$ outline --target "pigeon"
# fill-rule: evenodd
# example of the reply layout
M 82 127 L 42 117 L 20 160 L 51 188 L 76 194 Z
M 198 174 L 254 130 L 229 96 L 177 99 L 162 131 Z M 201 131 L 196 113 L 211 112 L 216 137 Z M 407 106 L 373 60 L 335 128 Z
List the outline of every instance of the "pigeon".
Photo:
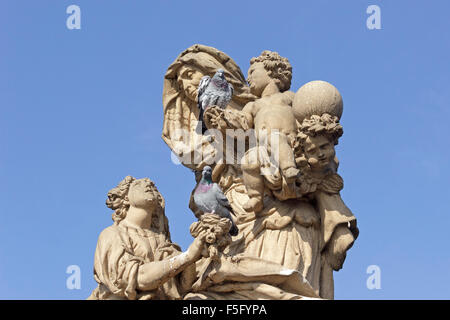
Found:
M 223 69 L 218 69 L 212 78 L 208 76 L 202 77 L 198 88 L 197 100 L 199 111 L 200 109 L 199 117 L 199 121 L 202 127 L 202 134 L 204 134 L 207 129 L 205 124 L 203 120 L 203 114 L 207 107 L 215 105 L 223 109 L 227 106 L 231 99 L 234 91 L 233 86 L 229 84 L 225 78 Z
M 230 205 L 226 197 L 217 183 L 212 183 L 212 169 L 208 166 L 204 166 L 202 173 L 202 178 L 194 192 L 194 201 L 198 209 L 206 213 L 212 213 L 217 215 L 221 217 L 230 219 L 232 226 L 229 232 L 230 235 L 235 236 L 237 235 L 239 231 L 232 218 L 230 213 L 234 214 L 233 210 Z

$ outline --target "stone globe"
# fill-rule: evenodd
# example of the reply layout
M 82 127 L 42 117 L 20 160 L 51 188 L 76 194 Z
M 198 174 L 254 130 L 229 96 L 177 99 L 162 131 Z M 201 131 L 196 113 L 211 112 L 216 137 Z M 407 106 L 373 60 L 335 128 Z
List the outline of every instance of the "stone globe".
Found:
M 301 124 L 304 119 L 309 117 L 312 115 L 322 115 L 323 113 L 327 113 L 340 119 L 343 111 L 343 100 L 338 90 L 331 84 L 325 81 L 318 80 L 305 83 L 295 94 L 292 107 L 295 117 Z

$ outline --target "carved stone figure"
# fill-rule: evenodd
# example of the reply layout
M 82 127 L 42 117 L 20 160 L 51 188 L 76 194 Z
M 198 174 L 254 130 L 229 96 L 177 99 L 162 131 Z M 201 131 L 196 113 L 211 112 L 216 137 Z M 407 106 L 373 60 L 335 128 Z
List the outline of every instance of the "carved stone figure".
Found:
M 249 295 L 251 291 L 248 270 L 266 264 L 277 274 L 281 270 L 293 270 L 303 278 L 301 282 L 313 290 L 312 294 L 307 290 L 284 290 L 285 293 L 332 299 L 334 295 L 333 271 L 341 268 L 347 252 L 358 235 L 355 218 L 338 194 L 343 185 L 341 177 L 336 172 L 338 163 L 334 155 L 334 146 L 342 133 L 338 120 L 342 113 L 342 99 L 336 88 L 324 81 L 314 81 L 304 86 L 295 93 L 288 91 L 291 78 L 291 67 L 286 59 L 273 52 L 265 51 L 259 57 L 252 59 L 249 74 L 250 88 L 246 83 L 239 68 L 231 58 L 214 48 L 195 44 L 183 52 L 168 69 L 165 78 L 163 97 L 164 113 L 163 139 L 186 167 L 195 170 L 197 184 L 200 179 L 200 172 L 206 164 L 213 168 L 212 177 L 221 187 L 237 217 L 236 223 L 240 231 L 225 248 L 220 258 L 221 266 L 214 261 L 205 264 L 204 257 L 196 263 L 197 279 L 206 279 L 184 298 L 212 298 L 286 298 L 290 295 Z M 214 133 L 200 138 L 195 131 L 199 118 L 196 103 L 196 88 L 204 75 L 212 76 L 219 68 L 223 69 L 227 81 L 232 84 L 235 90 L 231 101 L 226 109 L 211 107 L 205 111 L 204 118 L 207 127 Z M 237 128 L 245 132 L 252 129 L 256 132 L 265 129 L 279 132 L 280 142 L 276 147 L 259 139 L 256 147 L 250 144 L 248 135 L 241 139 L 235 133 Z M 244 287 L 234 284 L 226 284 L 227 291 L 222 288 L 233 272 L 240 274 L 239 281 Z M 281 288 L 281 284 L 268 281 L 269 276 L 257 282 Z M 279 161 L 274 163 L 271 156 L 274 150 L 278 146 Z M 256 150 L 256 167 L 249 161 L 252 150 Z M 190 207 L 198 217 L 198 212 L 191 196 Z M 239 272 L 235 272 L 237 257 L 246 263 L 239 264 Z M 245 146 L 243 155 L 238 152 L 241 141 Z
M 274 172 L 278 179 L 283 179 L 286 184 L 294 183 L 299 171 L 296 167 L 293 150 L 297 129 L 296 120 L 293 113 L 292 106 L 293 93 L 289 91 L 292 74 L 292 68 L 288 60 L 279 56 L 277 52 L 264 51 L 259 57 L 251 59 L 251 64 L 248 74 L 248 82 L 252 93 L 256 95 L 258 99 L 247 104 L 242 110 L 248 122 L 248 126 L 255 129 L 258 145 L 248 150 L 242 162 L 243 179 L 250 199 L 244 206 L 244 210 L 258 212 L 262 210 L 265 184 L 264 179 L 265 172 L 261 170 L 263 165 L 270 163 L 270 153 L 278 152 L 278 166 L 280 170 Z M 270 134 L 277 134 L 277 147 L 274 151 L 275 145 L 271 145 Z
M 232 241 L 228 231 L 231 226 L 230 220 L 214 214 L 205 214 L 200 217 L 199 221 L 192 224 L 190 229 L 192 236 L 196 237 L 204 231 L 207 245 L 202 254 L 203 258 L 196 263 L 195 283 L 192 285 L 191 292 L 184 296 L 184 300 L 223 299 L 281 299 L 300 300 L 306 298 L 320 298 L 308 282 L 298 271 L 285 268 L 279 264 L 254 257 L 242 255 L 230 255 L 223 252 Z
M 128 175 L 119 185 L 109 191 L 106 205 L 114 211 L 113 216 L 114 224 L 102 231 L 99 237 L 95 253 L 94 266 L 94 277 L 98 285 L 89 298 L 94 300 L 139 299 L 145 300 L 154 299 L 179 299 L 190 289 L 194 281 L 195 267 L 194 263 L 201 258 L 201 253 L 204 249 L 204 238 L 206 234 L 199 234 L 186 252 L 182 253 L 178 245 L 171 242 L 167 219 L 164 213 L 164 200 L 150 179 L 136 179 Z
M 170 66 L 165 74 L 164 81 L 163 95 L 164 119 L 162 137 L 171 149 L 181 160 L 183 164 L 189 168 L 200 172 L 204 166 L 214 164 L 216 153 L 215 147 L 211 147 L 211 137 L 206 137 L 196 131 L 199 118 L 199 109 L 197 105 L 197 89 L 203 76 L 208 75 L 212 77 L 218 69 L 223 69 L 227 82 L 233 86 L 233 95 L 228 107 L 241 110 L 243 106 L 254 98 L 245 82 L 245 79 L 240 69 L 232 59 L 222 52 L 214 48 L 202 45 L 195 45 L 182 52 Z
M 313 198 L 320 216 L 321 228 L 320 250 L 322 257 L 322 265 L 323 273 L 332 279 L 332 271 L 341 269 L 345 259 L 347 250 L 352 246 L 359 233 L 356 223 L 356 219 L 342 200 L 339 193 L 343 186 L 343 180 L 337 173 L 338 163 L 334 147 L 338 142 L 339 137 L 343 134 L 343 129 L 338 121 L 338 117 L 323 112 L 322 116 L 314 115 L 304 119 L 299 129 L 297 150 L 301 155 L 297 159 L 301 167 L 301 174 L 298 180 L 302 192 Z M 323 285 L 330 286 L 326 289 L 329 293 L 333 291 L 333 280 Z
M 288 60 L 275 52 L 266 51 L 250 61 L 247 84 L 240 69 L 230 57 L 214 48 L 196 44 L 181 53 L 169 67 L 164 79 L 163 105 L 164 109 L 163 139 L 184 165 L 194 171 L 197 185 L 193 190 L 204 190 L 210 184 L 220 191 L 220 203 L 236 215 L 235 229 L 229 215 L 205 211 L 211 199 L 192 194 L 189 206 L 199 220 L 191 225 L 190 232 L 195 239 L 185 253 L 171 241 L 163 198 L 150 179 L 138 179 L 128 176 L 109 192 L 106 205 L 113 210 L 114 224 L 102 231 L 98 240 L 94 262 L 94 276 L 98 285 L 88 299 L 275 299 L 334 298 L 333 272 L 342 268 L 346 255 L 359 233 L 354 215 L 341 199 L 343 180 L 337 172 L 338 164 L 335 148 L 344 131 L 339 122 L 343 109 L 342 97 L 334 86 L 324 81 L 313 81 L 302 86 L 296 93 L 289 91 L 293 69 Z M 197 103 L 197 89 L 202 78 L 214 75 L 218 70 L 235 91 L 226 108 L 213 106 L 205 110 L 203 119 L 209 131 L 204 135 L 197 128 L 201 117 Z M 207 181 L 201 179 L 203 169 L 208 174 Z
M 114 224 L 102 231 L 98 240 L 94 262 L 94 277 L 98 284 L 88 299 L 95 300 L 103 300 L 138 299 L 142 300 L 157 299 L 248 299 L 252 298 L 277 299 L 281 298 L 300 299 L 307 297 L 318 297 L 309 284 L 298 271 L 287 269 L 278 264 L 252 257 L 238 256 L 231 256 L 221 253 L 231 241 L 229 233 L 231 226 L 230 220 L 214 214 L 206 213 L 196 222 L 191 225 L 191 234 L 196 238 L 187 251 L 182 253 L 177 245 L 171 242 L 167 219 L 164 213 L 164 200 L 152 182 L 148 178 L 138 180 L 128 175 L 118 186 L 109 191 L 106 203 L 108 207 L 114 210 L 113 216 Z

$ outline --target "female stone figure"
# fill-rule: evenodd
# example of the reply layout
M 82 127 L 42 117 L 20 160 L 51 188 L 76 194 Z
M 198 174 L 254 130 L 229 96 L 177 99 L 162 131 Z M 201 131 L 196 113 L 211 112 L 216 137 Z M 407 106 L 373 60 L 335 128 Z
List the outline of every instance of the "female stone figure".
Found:
M 115 211 L 112 216 L 114 224 L 102 231 L 99 237 L 96 249 L 94 263 L 94 277 L 99 286 L 92 293 L 89 299 L 144 299 L 180 299 L 193 282 L 191 275 L 194 263 L 200 258 L 204 245 L 202 236 L 197 237 L 186 252 L 182 253 L 178 245 L 171 242 L 167 219 L 164 213 L 164 199 L 149 178 L 138 179 L 128 176 L 114 188 L 109 191 L 106 205 Z
M 193 170 L 201 171 L 205 164 L 212 165 L 211 158 L 218 156 L 213 148 L 209 148 L 210 152 L 205 151 L 211 144 L 211 137 L 204 137 L 196 132 L 199 113 L 197 102 L 197 91 L 201 78 L 205 75 L 213 76 L 218 69 L 224 69 L 227 81 L 235 88 L 230 107 L 239 110 L 249 101 L 255 99 L 251 94 L 240 69 L 234 61 L 224 53 L 214 48 L 198 44 L 190 47 L 181 53 L 170 66 L 165 74 L 163 94 L 164 118 L 162 137 L 169 147 L 180 159 L 183 164 Z
M 227 197 L 237 217 L 236 222 L 240 231 L 225 251 L 226 255 L 242 257 L 248 270 L 264 261 L 270 261 L 272 267 L 276 266 L 295 271 L 300 274 L 314 293 L 302 295 L 332 299 L 334 295 L 333 280 L 333 271 L 341 268 L 345 258 L 345 252 L 350 248 L 357 236 L 356 219 L 340 198 L 337 174 L 324 180 L 322 173 L 316 177 L 319 181 L 302 181 L 301 175 L 294 183 L 287 183 L 278 172 L 264 176 L 265 183 L 262 209 L 249 210 L 249 193 L 239 161 L 234 163 L 220 162 L 208 163 L 213 169 L 213 181 L 218 183 Z M 294 93 L 289 91 L 291 68 L 285 68 L 288 80 L 281 82 L 282 88 L 272 81 L 271 75 L 279 73 L 282 65 L 272 57 L 279 56 L 266 51 L 259 57 L 251 60 L 259 66 L 249 69 L 250 84 L 254 87 L 251 91 L 242 76 L 238 66 L 228 56 L 214 48 L 198 45 L 194 45 L 183 52 L 169 67 L 165 77 L 163 98 L 164 114 L 163 139 L 174 152 L 178 154 L 176 146 L 179 139 L 175 133 L 176 129 L 182 129 L 195 135 L 198 114 L 195 101 L 195 93 L 196 85 L 203 75 L 213 75 L 217 68 L 224 68 L 227 81 L 231 82 L 236 91 L 236 95 L 226 109 L 215 114 L 216 108 L 212 107 L 205 111 L 205 121 L 208 128 L 214 128 L 223 133 L 227 140 L 226 129 L 255 129 L 255 124 L 246 116 L 245 105 L 267 102 L 268 107 L 274 110 L 273 105 L 282 102 L 287 105 L 285 111 L 294 104 L 283 102 L 295 100 Z M 206 297 L 218 299 L 224 296 L 223 285 L 220 294 L 211 287 L 201 293 Z M 200 172 L 206 162 L 187 163 L 182 161 L 183 165 Z M 291 297 L 270 294 L 265 297 L 276 299 L 285 299 Z M 237 299 L 243 297 L 230 291 L 228 298 Z M 313 93 L 319 96 L 320 100 L 323 91 L 321 87 Z M 296 124 L 300 128 L 303 120 L 296 117 Z M 192 153 L 196 151 L 189 145 L 187 151 Z M 195 206 L 191 202 L 190 207 L 197 215 Z M 276 87 L 285 94 L 281 95 L 275 92 Z M 252 291 L 247 285 L 246 290 Z M 230 270 L 234 269 L 231 263 Z
M 229 237 L 228 232 L 231 225 L 228 219 L 221 218 L 217 221 L 208 214 L 190 227 L 195 239 L 186 252 L 182 253 L 177 245 L 171 242 L 167 219 L 164 214 L 164 200 L 152 182 L 148 178 L 138 180 L 128 175 L 118 186 L 109 191 L 106 205 L 115 211 L 112 217 L 115 223 L 101 232 L 98 240 L 94 262 L 94 277 L 98 285 L 89 298 L 93 300 L 120 299 L 140 300 L 157 299 L 248 299 L 252 298 L 279 299 L 301 299 L 305 297 L 318 297 L 310 285 L 297 270 L 289 270 L 278 264 L 253 257 L 223 255 L 215 249 L 214 257 L 211 256 L 212 232 L 220 239 L 224 234 Z

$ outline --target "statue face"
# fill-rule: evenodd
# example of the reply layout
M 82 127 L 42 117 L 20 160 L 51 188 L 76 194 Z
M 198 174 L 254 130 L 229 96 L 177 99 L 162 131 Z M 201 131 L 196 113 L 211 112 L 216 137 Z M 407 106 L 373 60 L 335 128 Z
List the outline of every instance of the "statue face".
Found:
M 319 135 L 315 137 L 308 137 L 305 144 L 305 155 L 308 160 L 308 162 L 313 170 L 322 169 L 327 168 L 335 156 L 335 152 L 334 145 L 325 135 Z
M 151 209 L 156 207 L 158 203 L 158 195 L 156 190 L 154 186 L 148 178 L 139 179 L 134 181 L 130 186 L 128 194 L 129 201 L 131 206 L 138 208 L 145 209 Z
M 194 102 L 197 101 L 197 94 L 198 86 L 202 77 L 205 76 L 198 69 L 191 66 L 182 66 L 178 72 L 178 76 L 177 80 L 179 85 L 184 91 L 187 97 Z
M 272 80 L 268 74 L 268 71 L 264 68 L 264 64 L 261 62 L 253 63 L 248 71 L 248 77 L 247 81 L 249 84 L 251 93 L 255 95 L 260 97 L 263 91 L 266 87 Z

